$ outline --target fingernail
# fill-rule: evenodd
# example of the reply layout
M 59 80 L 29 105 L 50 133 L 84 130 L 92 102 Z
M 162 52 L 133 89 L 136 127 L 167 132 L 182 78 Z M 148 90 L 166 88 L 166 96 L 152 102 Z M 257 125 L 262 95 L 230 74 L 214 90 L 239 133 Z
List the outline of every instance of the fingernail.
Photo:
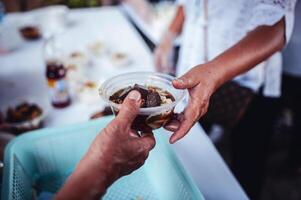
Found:
M 138 91 L 134 90 L 130 92 L 128 96 L 128 98 L 136 101 L 139 101 L 141 97 L 141 95 Z
M 173 123 L 169 124 L 165 127 L 172 130 L 177 130 L 179 128 L 179 124 Z
M 184 81 L 182 79 L 178 78 L 174 80 L 176 82 L 181 85 L 185 84 L 184 83 Z

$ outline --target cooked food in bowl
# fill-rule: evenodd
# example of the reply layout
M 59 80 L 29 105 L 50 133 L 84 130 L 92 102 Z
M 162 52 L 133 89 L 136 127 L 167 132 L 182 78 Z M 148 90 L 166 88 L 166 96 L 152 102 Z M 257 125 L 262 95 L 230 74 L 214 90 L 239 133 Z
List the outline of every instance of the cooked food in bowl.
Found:
M 34 103 L 30 103 L 25 101 L 14 106 L 10 106 L 3 110 L 4 111 L 2 115 L 2 124 L 5 125 L 3 129 L 4 130 L 15 134 L 19 134 L 28 131 L 36 129 L 42 127 L 42 120 L 44 116 L 44 113 L 41 107 Z
M 142 101 L 142 103 L 140 107 L 143 108 L 154 107 L 169 103 L 171 103 L 176 100 L 175 99 L 169 92 L 157 87 L 153 86 L 145 86 L 137 84 L 133 85 L 135 86 L 129 86 L 114 93 L 109 99 L 115 103 L 118 104 L 122 104 L 127 95 L 133 90 L 137 90 L 141 95 Z
M 127 87 L 116 92 L 111 96 L 110 96 L 109 100 L 117 104 L 122 104 L 127 95 L 133 90 L 137 91 L 141 94 L 141 98 L 142 102 L 140 108 L 150 108 L 172 103 L 176 99 L 169 92 L 157 87 L 153 86 L 146 86 L 135 84 L 135 85 Z M 132 126 L 134 130 L 145 132 L 149 132 L 154 129 L 162 127 L 166 122 L 170 120 L 174 109 L 172 109 L 166 112 L 153 115 L 138 115 L 135 120 Z M 114 111 L 117 115 L 118 110 L 114 108 Z
M 14 108 L 11 107 L 7 109 L 6 115 L 6 119 L 5 121 L 9 123 L 17 123 L 24 122 L 30 120 L 32 120 L 38 117 L 42 114 L 42 109 L 38 106 L 36 104 L 32 104 L 25 102 L 22 103 L 18 105 Z
M 180 90 L 173 88 L 172 81 L 175 77 L 166 74 L 151 72 L 135 72 L 133 73 L 127 73 L 116 76 L 104 82 L 99 89 L 100 95 L 105 102 L 110 105 L 115 115 L 117 115 L 121 104 L 130 91 L 135 90 L 141 93 L 142 102 L 137 116 L 132 125 L 133 129 L 140 133 L 150 133 L 152 130 L 157 129 L 165 125 L 171 118 L 175 107 L 184 97 L 186 93 L 186 90 Z

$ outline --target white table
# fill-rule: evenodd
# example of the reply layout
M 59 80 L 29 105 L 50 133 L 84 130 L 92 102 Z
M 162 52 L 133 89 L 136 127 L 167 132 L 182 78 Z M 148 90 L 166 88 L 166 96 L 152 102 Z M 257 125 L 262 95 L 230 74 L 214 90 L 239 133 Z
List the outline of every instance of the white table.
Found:
M 240 186 L 235 179 L 209 139 L 203 130 L 199 125 L 195 125 L 188 135 L 183 139 L 174 145 L 172 145 L 187 171 L 191 175 L 206 199 L 213 200 L 241 200 L 248 199 Z M 101 78 L 107 78 L 113 75 L 130 71 L 153 71 L 152 55 L 141 38 L 122 14 L 118 7 L 108 7 L 106 8 L 73 10 L 70 14 L 76 21 L 76 25 L 70 29 L 76 34 L 82 34 L 75 37 L 83 37 L 87 34 L 93 37 L 93 32 L 101 32 L 102 36 L 112 43 L 123 47 L 127 49 L 135 59 L 132 66 L 123 70 L 119 69 L 102 69 Z M 44 63 L 42 57 L 42 41 L 28 43 L 17 51 L 0 57 L 0 105 L 11 100 L 25 95 L 47 100 L 47 90 L 44 73 L 45 69 Z M 63 110 L 51 109 L 46 120 L 46 127 L 59 126 L 88 120 L 90 115 L 98 107 L 86 105 L 78 101 L 74 101 L 72 105 Z

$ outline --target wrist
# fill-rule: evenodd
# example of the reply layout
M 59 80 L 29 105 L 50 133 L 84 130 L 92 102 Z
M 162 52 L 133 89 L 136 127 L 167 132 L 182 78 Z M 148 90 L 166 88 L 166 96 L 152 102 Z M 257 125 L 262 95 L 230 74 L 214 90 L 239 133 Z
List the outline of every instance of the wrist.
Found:
M 96 157 L 95 155 L 91 154 L 88 153 L 80 162 L 77 168 L 75 173 L 79 174 L 82 178 L 81 179 L 81 186 L 83 191 L 86 191 L 87 196 L 88 196 L 92 197 L 88 199 L 98 199 L 103 196 L 106 192 L 108 187 L 117 179 L 117 173 L 113 173 L 118 171 L 118 170 L 113 168 L 110 163 L 111 162 L 106 162 L 105 160 L 101 160 L 101 157 Z
M 228 79 L 227 74 L 227 66 L 226 66 L 217 59 L 213 59 L 213 60 L 209 62 L 208 67 L 210 67 L 212 71 L 213 76 L 214 74 L 215 89 L 217 89 L 226 82 L 230 80 Z
M 114 163 L 109 159 L 113 158 L 107 154 L 104 155 L 107 155 L 103 157 L 104 153 L 98 152 L 99 153 L 94 152 L 89 153 L 91 154 L 87 154 L 86 158 L 87 160 L 85 161 L 89 167 L 91 171 L 93 171 L 97 176 L 101 177 L 98 182 L 95 187 L 97 187 L 97 184 L 99 185 L 99 189 L 102 190 L 108 187 L 118 178 L 119 174 L 119 167 L 114 165 Z
M 106 189 L 110 186 L 110 182 L 108 180 L 108 175 L 104 171 L 97 167 L 98 164 L 92 159 L 86 155 L 78 164 L 75 170 L 67 180 L 63 187 L 61 189 L 56 195 L 54 199 L 56 200 L 71 199 L 75 199 L 82 200 L 86 199 L 93 200 L 99 199 L 106 193 Z
M 223 77 L 222 72 L 218 70 L 215 63 L 210 61 L 205 64 L 203 64 L 198 66 L 201 73 L 199 74 L 204 74 L 200 77 L 202 77 L 202 84 L 205 84 L 207 89 L 210 94 L 210 95 L 216 91 L 223 83 Z M 204 78 L 205 77 L 207 78 Z

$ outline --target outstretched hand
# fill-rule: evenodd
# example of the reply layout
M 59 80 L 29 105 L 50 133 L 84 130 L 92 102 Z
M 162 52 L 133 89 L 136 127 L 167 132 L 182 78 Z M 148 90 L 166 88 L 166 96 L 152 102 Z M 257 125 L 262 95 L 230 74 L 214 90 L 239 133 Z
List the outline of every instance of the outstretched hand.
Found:
M 178 89 L 188 89 L 189 95 L 189 101 L 187 106 L 183 112 L 174 116 L 173 120 L 165 125 L 165 129 L 174 132 L 170 139 L 170 143 L 174 143 L 185 136 L 195 123 L 207 112 L 210 98 L 212 94 L 216 89 L 215 85 L 214 76 L 208 68 L 201 66 L 196 66 L 189 71 L 181 77 L 173 81 L 173 86 Z
M 140 93 L 134 90 L 135 91 L 130 92 L 126 99 L 125 99 L 117 116 L 102 132 L 101 134 L 97 136 L 89 151 L 98 159 L 105 163 L 106 165 L 110 165 L 110 168 L 114 168 L 114 176 L 119 177 L 130 173 L 144 164 L 144 162 L 148 156 L 149 151 L 155 146 L 155 140 L 153 134 L 151 133 L 144 134 L 141 138 L 135 131 L 131 129 L 131 126 L 138 113 L 140 107 L 141 101 L 141 97 Z
M 134 90 L 127 96 L 122 105 L 116 118 L 105 128 L 101 131 L 101 134 L 97 135 L 85 156 L 79 163 L 75 170 L 66 182 L 62 189 L 55 195 L 55 200 L 66 199 L 85 200 L 100 199 L 104 194 L 109 186 L 120 177 L 128 174 L 142 166 L 147 158 L 150 150 L 154 148 L 155 144 L 155 139 L 152 133 L 149 133 L 139 137 L 135 131 L 131 129 L 131 125 L 138 113 L 141 103 L 141 97 L 140 93 Z

